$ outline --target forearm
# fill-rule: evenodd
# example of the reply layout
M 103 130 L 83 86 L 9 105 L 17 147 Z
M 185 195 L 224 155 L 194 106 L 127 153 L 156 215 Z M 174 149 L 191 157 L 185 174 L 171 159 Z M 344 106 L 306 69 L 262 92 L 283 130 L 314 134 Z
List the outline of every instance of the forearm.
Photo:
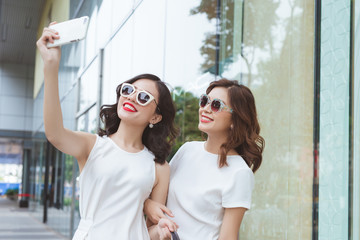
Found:
M 219 238 L 217 239 L 220 240 L 238 240 L 239 230 L 237 227 L 232 226 L 228 226 L 222 225 Z
M 238 208 L 225 208 L 225 211 L 222 224 L 220 231 L 220 233 L 219 240 L 237 240 L 241 223 L 244 215 L 247 209 L 240 207 L 236 207 Z
M 43 105 L 44 111 L 44 123 L 45 133 L 47 137 L 50 142 L 56 142 L 56 138 L 60 138 L 63 131 L 64 130 L 62 114 L 59 96 L 58 77 L 58 67 L 55 63 L 55 66 L 46 66 L 51 64 L 45 63 L 44 72 L 44 107 Z
M 224 234 L 222 234 L 219 238 L 218 240 L 236 240 L 240 239 L 238 237 L 238 235 Z

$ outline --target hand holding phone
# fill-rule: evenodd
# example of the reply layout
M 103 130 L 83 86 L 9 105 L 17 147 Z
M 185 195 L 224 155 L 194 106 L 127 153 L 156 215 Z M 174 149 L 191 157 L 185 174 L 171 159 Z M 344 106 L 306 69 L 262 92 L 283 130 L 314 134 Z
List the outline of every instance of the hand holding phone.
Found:
M 83 17 L 82 17 L 66 21 L 49 26 L 50 29 L 53 29 L 57 31 L 60 37 L 59 39 L 55 39 L 53 43 L 48 42 L 47 45 L 48 48 L 55 47 L 70 43 L 79 41 L 85 38 L 87 32 L 89 20 L 89 17 L 85 16 Z

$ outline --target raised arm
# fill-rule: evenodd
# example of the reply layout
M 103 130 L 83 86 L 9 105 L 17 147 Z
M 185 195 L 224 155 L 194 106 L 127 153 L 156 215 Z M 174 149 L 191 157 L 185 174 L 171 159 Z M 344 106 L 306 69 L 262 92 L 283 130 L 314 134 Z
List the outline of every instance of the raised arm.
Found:
M 59 66 L 61 55 L 61 51 L 60 47 L 50 48 L 46 46 L 47 42 L 54 42 L 54 39 L 60 38 L 57 32 L 48 28 L 44 28 L 43 34 L 37 42 L 37 46 L 44 62 L 44 124 L 46 137 L 56 148 L 65 153 L 74 156 L 78 160 L 80 171 L 82 169 L 91 150 L 96 140 L 96 136 L 92 134 L 83 132 L 75 132 L 64 128 L 61 108 L 59 96 L 58 80 Z

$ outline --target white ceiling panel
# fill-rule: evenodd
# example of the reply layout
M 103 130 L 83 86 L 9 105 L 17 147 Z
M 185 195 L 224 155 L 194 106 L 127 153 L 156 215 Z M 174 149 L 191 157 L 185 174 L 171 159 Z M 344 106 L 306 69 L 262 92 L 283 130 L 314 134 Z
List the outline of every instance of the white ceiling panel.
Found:
M 43 7 L 45 0 L 0 0 L 0 62 L 7 63 L 30 64 L 34 64 L 35 60 L 36 40 L 37 30 Z

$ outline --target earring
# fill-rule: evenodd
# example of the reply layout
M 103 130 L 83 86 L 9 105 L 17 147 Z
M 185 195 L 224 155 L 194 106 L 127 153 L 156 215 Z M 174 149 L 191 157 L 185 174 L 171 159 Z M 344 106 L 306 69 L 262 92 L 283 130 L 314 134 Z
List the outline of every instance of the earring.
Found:
M 149 128 L 153 128 L 154 126 L 151 122 L 149 125 Z
M 231 124 L 230 129 L 233 130 L 233 124 Z

